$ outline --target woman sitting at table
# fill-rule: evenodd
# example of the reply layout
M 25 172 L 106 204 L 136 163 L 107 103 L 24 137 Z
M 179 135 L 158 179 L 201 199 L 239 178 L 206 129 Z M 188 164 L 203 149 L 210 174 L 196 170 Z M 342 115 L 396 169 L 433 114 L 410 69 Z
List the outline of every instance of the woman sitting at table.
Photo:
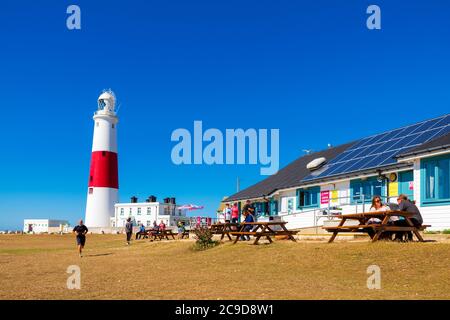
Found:
M 389 207 L 383 204 L 381 198 L 382 197 L 375 195 L 372 200 L 372 204 L 369 211 L 372 212 L 384 212 L 389 210 Z M 380 224 L 381 222 L 381 220 L 377 218 L 372 218 L 367 222 L 370 224 Z
M 381 198 L 380 196 L 376 195 L 372 198 L 372 204 L 369 211 L 372 212 L 384 212 L 389 210 L 389 207 L 388 207 L 382 203 Z M 380 219 L 373 217 L 375 218 L 370 218 L 367 222 L 367 224 L 381 224 L 382 221 Z M 366 231 L 372 239 L 375 234 L 373 228 L 367 228 Z

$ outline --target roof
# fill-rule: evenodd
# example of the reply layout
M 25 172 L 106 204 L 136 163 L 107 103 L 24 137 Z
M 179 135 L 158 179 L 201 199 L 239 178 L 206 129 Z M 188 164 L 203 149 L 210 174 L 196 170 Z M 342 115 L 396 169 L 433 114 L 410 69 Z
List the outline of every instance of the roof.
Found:
M 440 137 L 434 139 L 421 145 L 406 152 L 397 156 L 398 158 L 402 158 L 412 156 L 424 154 L 436 151 L 450 148 L 450 132 Z
M 259 198 L 270 194 L 279 189 L 282 189 L 297 186 L 304 177 L 308 176 L 311 172 L 305 167 L 309 162 L 320 157 L 324 157 L 329 161 L 344 151 L 353 144 L 351 143 L 346 144 L 324 150 L 306 155 L 299 158 L 285 167 L 281 169 L 275 174 L 250 187 L 243 190 L 227 198 L 222 201 L 234 201 L 248 199 Z

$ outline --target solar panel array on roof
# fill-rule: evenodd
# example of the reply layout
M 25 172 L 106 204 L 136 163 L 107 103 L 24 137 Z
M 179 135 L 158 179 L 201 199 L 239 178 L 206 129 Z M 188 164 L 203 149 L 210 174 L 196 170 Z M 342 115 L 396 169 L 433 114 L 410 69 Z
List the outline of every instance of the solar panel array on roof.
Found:
M 450 132 L 450 114 L 437 118 L 425 121 L 401 128 L 386 132 L 359 140 L 351 147 L 328 163 L 327 167 L 318 174 L 311 174 L 302 181 L 309 180 L 348 173 L 365 169 L 369 169 L 396 163 L 395 156 L 405 152 L 426 142 Z

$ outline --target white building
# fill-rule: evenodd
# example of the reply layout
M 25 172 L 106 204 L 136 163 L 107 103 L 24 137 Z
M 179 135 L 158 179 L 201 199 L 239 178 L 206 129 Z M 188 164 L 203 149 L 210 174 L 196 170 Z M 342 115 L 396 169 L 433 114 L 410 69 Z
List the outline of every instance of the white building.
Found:
M 167 227 L 176 227 L 179 220 L 187 222 L 189 219 L 186 215 L 185 211 L 177 209 L 177 206 L 175 202 L 175 198 L 168 198 L 164 199 L 164 202 L 158 202 L 155 197 L 150 197 L 144 202 L 138 202 L 137 197 L 132 197 L 130 203 L 117 203 L 115 206 L 115 215 L 111 222 L 111 227 L 116 228 L 121 228 L 125 226 L 126 221 L 130 216 L 135 226 L 142 224 L 146 227 L 151 227 L 155 221 L 159 224 L 161 220 L 165 223 Z
M 425 224 L 432 225 L 428 230 L 439 230 L 450 229 L 450 114 L 360 139 L 353 142 L 303 156 L 283 168 L 276 174 L 225 199 L 225 203 L 238 203 L 241 209 L 247 199 L 253 202 L 262 219 L 272 217 L 288 222 L 287 228 L 292 229 L 320 226 L 328 219 L 328 212 L 344 214 L 369 211 L 373 195 L 378 195 L 387 203 L 395 203 L 399 194 L 404 194 L 415 202 L 421 213 Z M 311 168 L 310 163 L 319 165 Z
M 41 233 L 62 232 L 67 232 L 70 225 L 68 221 L 66 220 L 39 219 L 25 219 L 24 222 L 23 232 L 28 233 Z

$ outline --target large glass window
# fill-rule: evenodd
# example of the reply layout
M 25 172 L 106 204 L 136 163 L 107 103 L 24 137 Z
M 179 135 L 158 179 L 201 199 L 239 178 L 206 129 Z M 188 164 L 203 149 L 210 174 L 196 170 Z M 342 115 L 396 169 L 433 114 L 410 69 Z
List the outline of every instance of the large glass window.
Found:
M 442 156 L 422 160 L 421 172 L 422 186 L 421 194 L 422 192 L 422 204 L 441 204 L 450 202 L 450 155 L 446 156 Z
M 320 191 L 320 187 L 310 187 L 312 188 L 302 189 L 298 189 L 297 192 L 297 205 L 298 209 L 307 208 L 311 208 L 318 207 L 318 200 Z
M 371 202 L 372 197 L 376 195 L 381 196 L 385 195 L 384 189 L 385 181 L 378 182 L 377 178 L 373 177 L 374 178 L 368 178 L 364 180 L 359 179 L 350 181 L 351 191 L 351 198 L 352 202 L 363 202 L 363 201 L 367 203 Z

